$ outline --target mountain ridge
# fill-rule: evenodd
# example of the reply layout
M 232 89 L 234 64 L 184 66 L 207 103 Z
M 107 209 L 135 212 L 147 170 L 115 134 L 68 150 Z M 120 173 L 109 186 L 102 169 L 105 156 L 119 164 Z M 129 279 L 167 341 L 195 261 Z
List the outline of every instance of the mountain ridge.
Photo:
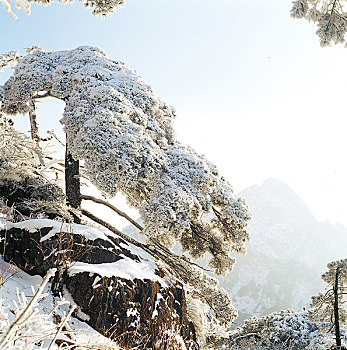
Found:
M 347 229 L 340 224 L 331 224 L 327 222 L 318 222 L 305 203 L 287 184 L 271 177 L 261 185 L 254 185 L 246 189 L 239 194 L 247 203 L 252 214 L 252 219 L 249 225 L 249 230 L 251 238 L 247 246 L 247 253 L 243 256 L 236 256 L 236 261 L 234 269 L 228 277 L 219 278 L 222 285 L 230 294 L 236 307 L 239 311 L 238 323 L 252 316 L 261 316 L 273 312 L 288 309 L 299 310 L 309 305 L 311 296 L 323 290 L 324 285 L 320 278 L 328 262 L 346 257 L 347 253 Z

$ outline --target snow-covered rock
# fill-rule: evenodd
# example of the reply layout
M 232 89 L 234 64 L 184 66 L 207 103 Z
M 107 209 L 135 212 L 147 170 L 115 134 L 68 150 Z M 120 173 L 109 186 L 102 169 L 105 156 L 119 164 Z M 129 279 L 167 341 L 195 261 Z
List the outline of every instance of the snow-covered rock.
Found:
M 3 273 L 0 282 L 0 349 L 5 350 L 57 350 L 63 341 L 72 346 L 77 345 L 80 350 L 98 349 L 111 350 L 119 350 L 117 344 L 99 333 L 82 321 L 83 313 L 77 310 L 78 319 L 74 317 L 68 317 L 70 310 L 76 306 L 68 295 L 63 298 L 55 298 L 50 291 L 50 286 L 39 275 L 31 276 L 11 264 L 4 262 L 0 256 L 0 263 Z M 65 324 L 64 328 L 59 331 L 61 324 Z M 54 272 L 50 270 L 47 277 Z M 20 318 L 23 322 L 19 323 Z
M 69 225 L 50 220 L 29 220 L 17 223 L 11 223 L 2 219 L 0 230 L 0 250 L 4 252 L 4 258 L 31 275 L 45 275 L 49 268 L 58 266 L 58 271 L 53 281 L 53 291 L 57 294 L 61 293 L 69 295 L 79 307 L 80 318 L 102 334 L 113 339 L 117 338 L 117 344 L 129 347 L 143 345 L 151 349 L 165 341 L 172 342 L 176 335 L 179 342 L 183 339 L 186 345 L 194 350 L 195 342 L 195 330 L 187 315 L 185 295 L 182 284 L 165 270 L 157 266 L 149 255 L 106 229 L 74 224 Z M 168 334 L 175 335 L 169 339 Z

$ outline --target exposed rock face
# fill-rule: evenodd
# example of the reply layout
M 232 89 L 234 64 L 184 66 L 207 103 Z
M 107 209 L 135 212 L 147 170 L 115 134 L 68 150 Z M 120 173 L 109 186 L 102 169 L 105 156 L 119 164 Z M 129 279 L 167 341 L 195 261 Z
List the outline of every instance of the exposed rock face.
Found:
M 182 284 L 165 270 L 158 268 L 148 255 L 107 230 L 81 225 L 69 225 L 50 220 L 29 220 L 14 224 L 6 222 L 0 233 L 1 240 L 0 247 L 6 261 L 10 261 L 26 272 L 32 275 L 37 274 L 43 276 L 50 267 L 59 267 L 54 291 L 62 291 L 67 289 L 86 317 L 86 322 L 102 334 L 116 340 L 121 345 L 128 347 L 140 346 L 141 349 L 180 349 L 181 345 L 175 335 L 180 334 L 186 346 L 191 349 L 197 348 L 194 326 L 187 317 L 185 296 Z M 68 269 L 63 269 L 66 258 L 70 263 Z
M 194 329 L 187 319 L 184 293 L 178 284 L 169 288 L 162 287 L 158 281 L 143 280 L 137 279 L 131 282 L 117 277 L 99 279 L 99 275 L 90 275 L 88 271 L 69 278 L 66 282 L 68 289 L 83 311 L 87 310 L 90 319 L 88 323 L 105 335 L 111 338 L 116 338 L 120 345 L 132 348 L 141 345 L 145 349 L 174 349 L 173 339 L 170 339 L 170 331 L 178 331 L 185 340 L 194 340 Z

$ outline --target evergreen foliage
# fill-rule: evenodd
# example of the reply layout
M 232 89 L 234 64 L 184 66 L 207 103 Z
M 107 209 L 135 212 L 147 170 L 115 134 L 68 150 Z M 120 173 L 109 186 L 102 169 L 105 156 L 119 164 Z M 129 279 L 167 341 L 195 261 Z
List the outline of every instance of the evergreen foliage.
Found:
M 336 346 L 341 346 L 341 326 L 347 326 L 347 311 L 345 306 L 347 291 L 347 258 L 345 259 L 339 260 L 332 262 L 327 265 L 327 271 L 322 276 L 322 280 L 328 284 L 326 292 L 312 297 L 311 308 L 309 311 L 309 317 L 311 321 L 325 323 L 325 327 L 328 331 L 335 330 Z
M 245 244 L 249 237 L 246 228 L 250 215 L 243 200 L 235 196 L 230 185 L 218 172 L 215 165 L 189 147 L 181 145 L 175 138 L 173 130 L 174 109 L 156 97 L 149 86 L 133 71 L 120 62 L 110 60 L 102 50 L 90 47 L 80 47 L 74 50 L 49 53 L 37 50 L 19 60 L 13 76 L 3 85 L 2 112 L 10 115 L 29 112 L 29 102 L 42 96 L 51 96 L 63 100 L 66 104 L 62 120 L 73 159 L 84 159 L 87 176 L 100 190 L 113 197 L 119 190 L 127 197 L 129 204 L 139 209 L 144 223 L 144 233 L 149 237 L 153 237 L 171 249 L 177 240 L 195 259 L 207 253 L 211 254 L 210 266 L 218 274 L 224 274 L 231 270 L 234 260 L 229 257 L 229 250 L 245 253 Z
M 85 174 L 105 195 L 114 196 L 119 190 L 127 197 L 129 204 L 140 210 L 144 226 L 143 233 L 148 237 L 148 246 L 161 250 L 160 243 L 170 248 L 178 241 L 195 259 L 209 253 L 211 267 L 219 274 L 225 274 L 231 270 L 234 260 L 229 257 L 230 250 L 245 253 L 245 243 L 249 238 L 246 228 L 250 215 L 243 200 L 235 196 L 230 185 L 218 172 L 215 166 L 191 148 L 181 145 L 175 138 L 173 126 L 176 111 L 154 95 L 150 87 L 133 71 L 120 62 L 109 60 L 102 50 L 89 47 L 81 47 L 75 50 L 58 52 L 45 52 L 37 48 L 28 49 L 28 55 L 22 57 L 13 53 L 2 55 L 3 67 L 18 60 L 13 75 L 4 86 L 0 86 L 1 111 L 8 115 L 30 112 L 32 103 L 37 99 L 50 96 L 63 100 L 66 105 L 62 120 L 72 158 L 84 160 Z M 206 335 L 213 337 L 230 326 L 237 314 L 226 291 L 218 287 L 218 282 L 185 258 L 171 260 L 168 250 L 166 255 L 159 258 L 170 266 L 181 280 L 185 282 L 193 298 L 200 299 L 209 311 L 204 312 Z M 13 184 L 6 183 L 5 188 L 15 187 L 27 193 L 25 184 L 38 193 L 41 183 L 40 169 L 43 165 L 39 162 L 44 157 L 38 144 L 12 128 L 6 127 L 2 132 L 7 130 L 16 135 L 6 147 L 12 153 L 1 155 L 8 165 L 14 162 L 18 177 Z M 66 211 L 62 213 L 55 207 L 66 198 L 53 195 L 59 192 L 44 191 L 49 198 L 32 198 L 24 203 L 31 214 L 35 215 L 40 208 L 47 215 L 52 212 L 67 219 Z M 17 151 L 24 157 L 16 161 L 11 158 Z M 16 148 L 17 143 L 29 150 L 21 151 Z M 20 162 L 27 159 L 29 163 L 20 168 Z M 4 174 L 10 175 L 10 170 L 4 168 Z M 9 199 L 7 191 L 3 198 Z M 18 204 L 18 200 L 7 204 Z M 18 140 L 19 135 L 24 141 Z
M 304 18 L 315 23 L 318 28 L 316 32 L 317 35 L 320 39 L 320 43 L 322 47 L 329 46 L 333 43 L 336 44 L 346 42 L 345 35 L 347 31 L 347 21 L 346 4 L 346 0 L 294 0 L 290 15 L 294 18 Z
M 78 0 L 83 3 L 85 7 L 89 8 L 93 8 L 93 15 L 107 16 L 114 12 L 115 10 L 124 6 L 125 4 L 125 0 Z M 15 7 L 21 10 L 29 16 L 31 12 L 31 3 L 34 2 L 46 6 L 55 1 L 53 0 L 15 0 Z M 17 15 L 12 11 L 12 0 L 2 0 L 3 5 L 6 11 L 10 14 L 12 18 L 17 19 Z M 59 0 L 59 3 L 68 4 L 74 1 L 72 0 Z
M 59 185 L 49 180 L 49 167 L 42 166 L 39 159 L 45 157 L 38 145 L 23 133 L 15 129 L 11 120 L 5 116 L 0 114 L 0 198 L 4 199 L 7 205 L 11 206 L 15 205 L 16 220 L 21 220 L 26 217 L 36 217 L 42 215 L 49 218 L 61 217 L 70 220 L 69 208 L 65 204 L 65 196 Z
M 245 321 L 242 327 L 237 329 L 233 334 L 229 342 L 229 348 L 234 350 L 249 349 L 271 349 L 275 350 L 304 349 L 328 349 L 328 341 L 324 337 L 319 328 L 316 324 L 309 321 L 306 312 L 297 313 L 289 310 L 274 313 L 258 318 L 251 318 Z

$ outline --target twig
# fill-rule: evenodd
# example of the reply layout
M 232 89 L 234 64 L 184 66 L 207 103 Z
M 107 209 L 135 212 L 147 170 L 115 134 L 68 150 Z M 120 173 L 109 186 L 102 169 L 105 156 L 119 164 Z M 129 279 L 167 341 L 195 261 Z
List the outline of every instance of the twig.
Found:
M 47 133 L 48 134 L 50 135 L 58 141 L 61 145 L 65 147 L 65 143 L 62 142 L 54 132 L 53 130 L 48 130 Z
M 201 269 L 205 271 L 210 271 L 193 262 L 189 258 L 182 256 L 176 255 L 153 238 L 151 238 L 151 244 L 147 244 L 141 243 L 125 234 L 111 225 L 105 221 L 95 216 L 85 209 L 81 209 L 81 213 L 87 217 L 105 227 L 126 241 L 142 249 L 154 257 L 168 264 L 174 271 L 178 272 L 179 266 L 185 272 L 184 266 L 180 264 L 183 261 L 192 265 L 196 266 Z M 111 239 L 114 237 L 110 236 L 108 237 Z M 179 277 L 182 273 L 178 273 Z
M 3 337 L 0 341 L 0 349 L 2 349 L 10 337 L 12 332 L 15 328 L 15 327 L 20 325 L 27 320 L 30 316 L 32 311 L 31 310 L 35 302 L 38 300 L 42 293 L 46 285 L 51 277 L 54 276 L 55 270 L 56 269 L 52 269 L 48 271 L 41 284 L 36 292 L 34 296 L 23 311 L 19 316 L 4 333 Z
M 68 320 L 69 320 L 73 312 L 76 308 L 77 306 L 75 305 L 71 307 L 68 313 L 64 319 L 56 333 L 49 346 L 47 350 L 50 350 L 53 345 L 55 342 L 58 336 Z

